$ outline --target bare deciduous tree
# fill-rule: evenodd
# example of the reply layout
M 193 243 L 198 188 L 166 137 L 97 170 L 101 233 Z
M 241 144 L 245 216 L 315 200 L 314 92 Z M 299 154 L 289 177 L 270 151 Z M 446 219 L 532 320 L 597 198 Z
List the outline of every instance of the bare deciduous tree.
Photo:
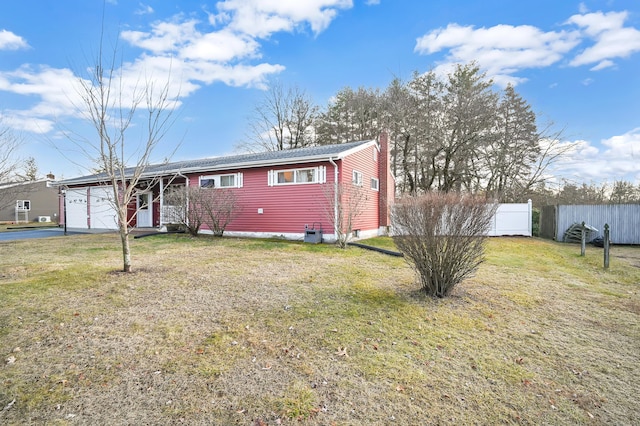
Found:
M 239 149 L 253 151 L 257 150 L 276 151 L 305 147 L 313 144 L 315 139 L 312 126 L 317 112 L 317 107 L 305 92 L 296 87 L 285 88 L 281 83 L 277 82 L 270 86 L 263 99 L 255 108 L 254 115 L 249 123 L 250 131 L 248 137 L 251 142 L 247 144 L 240 144 Z
M 636 203 L 640 202 L 640 185 L 634 186 L 635 185 L 631 182 L 623 180 L 616 180 L 612 186 L 610 200 L 611 203 L 622 204 L 632 203 Z
M 6 182 L 12 178 L 17 170 L 19 161 L 16 156 L 19 145 L 19 140 L 11 130 L 9 127 L 0 127 L 0 183 Z
M 7 183 L 16 177 L 16 172 L 18 168 L 19 160 L 17 157 L 17 153 L 19 146 L 19 140 L 11 130 L 10 128 L 1 126 L 0 122 L 0 184 Z M 7 187 L 0 191 L 0 209 L 4 208 L 15 201 L 14 192 L 12 189 Z
M 325 185 L 324 196 L 325 202 L 323 205 L 327 217 L 333 226 L 336 239 L 336 244 L 341 248 L 346 248 L 349 241 L 353 238 L 354 226 L 359 216 L 363 214 L 368 200 L 367 191 L 361 186 L 350 183 L 335 183 Z
M 21 173 L 18 173 L 19 179 L 27 181 L 36 181 L 38 178 L 38 169 L 36 161 L 34 157 L 28 157 L 24 162 L 23 166 L 21 168 Z
M 150 190 L 157 182 L 157 178 L 143 177 L 154 150 L 162 140 L 171 125 L 171 117 L 176 101 L 169 96 L 169 81 L 158 88 L 151 78 L 137 82 L 131 87 L 125 84 L 122 73 L 122 67 L 118 68 L 116 48 L 106 64 L 104 59 L 101 40 L 99 53 L 94 66 L 90 68 L 88 78 L 79 78 L 79 94 L 81 101 L 80 110 L 96 131 L 97 139 L 73 140 L 82 151 L 85 157 L 91 161 L 95 169 L 104 174 L 104 183 L 112 187 L 112 194 L 109 200 L 116 211 L 123 256 L 123 272 L 131 272 L 131 254 L 129 242 L 130 218 L 128 214 L 128 206 L 134 202 L 138 194 Z M 144 129 L 140 141 L 130 141 L 129 136 L 139 113 L 143 110 Z
M 401 198 L 394 206 L 392 215 L 393 239 L 398 248 L 416 271 L 422 284 L 422 289 L 429 295 L 436 297 L 446 297 L 458 283 L 473 275 L 483 260 L 484 246 L 491 219 L 498 205 L 480 197 L 456 192 L 445 193 L 441 192 L 429 192 L 423 195 Z

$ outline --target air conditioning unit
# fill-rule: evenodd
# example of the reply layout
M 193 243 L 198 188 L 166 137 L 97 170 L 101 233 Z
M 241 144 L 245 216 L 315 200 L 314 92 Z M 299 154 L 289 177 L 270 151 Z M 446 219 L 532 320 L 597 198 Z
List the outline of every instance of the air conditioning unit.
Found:
M 37 219 L 38 222 L 51 222 L 51 217 L 49 216 L 38 216 Z

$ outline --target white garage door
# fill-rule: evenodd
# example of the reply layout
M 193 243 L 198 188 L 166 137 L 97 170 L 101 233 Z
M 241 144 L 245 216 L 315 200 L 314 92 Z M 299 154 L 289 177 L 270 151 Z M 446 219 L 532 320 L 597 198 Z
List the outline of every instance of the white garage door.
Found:
M 66 219 L 67 227 L 72 228 L 88 229 L 87 192 L 87 188 L 86 188 L 68 189 L 65 198 L 66 204 Z
M 66 219 L 68 228 L 93 229 L 118 229 L 116 211 L 109 201 L 112 197 L 112 186 L 103 186 L 97 187 L 88 187 L 69 189 L 66 194 Z
M 98 187 L 90 187 L 90 226 L 94 229 L 118 229 L 117 215 L 116 210 L 110 201 L 113 197 L 113 191 L 111 186 L 102 186 Z

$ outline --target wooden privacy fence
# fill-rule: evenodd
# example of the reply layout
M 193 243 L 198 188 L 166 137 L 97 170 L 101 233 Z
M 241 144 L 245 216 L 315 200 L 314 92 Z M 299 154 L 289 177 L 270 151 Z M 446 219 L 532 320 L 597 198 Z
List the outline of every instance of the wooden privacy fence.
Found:
M 610 239 L 613 244 L 640 244 L 640 204 L 613 204 L 609 205 L 568 205 L 548 206 L 542 207 L 540 219 L 540 237 L 561 241 L 566 230 L 576 223 L 585 223 L 597 229 L 597 232 L 592 232 L 591 239 L 604 236 L 604 225 L 608 224 L 610 228 Z

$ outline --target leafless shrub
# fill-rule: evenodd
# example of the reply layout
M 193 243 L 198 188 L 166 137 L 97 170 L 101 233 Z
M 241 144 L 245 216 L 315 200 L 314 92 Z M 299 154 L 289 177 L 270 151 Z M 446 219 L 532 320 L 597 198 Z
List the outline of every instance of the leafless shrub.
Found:
M 166 219 L 171 222 L 180 224 L 193 236 L 197 236 L 202 225 L 204 216 L 201 211 L 193 206 L 190 207 L 190 202 L 199 200 L 202 196 L 203 188 L 197 187 L 174 186 L 167 189 L 164 196 L 164 205 L 166 212 Z
M 204 217 L 204 223 L 208 226 L 215 236 L 222 236 L 227 226 L 233 219 L 235 215 L 239 212 L 240 208 L 237 197 L 234 191 L 230 189 L 222 189 L 204 188 L 202 191 L 202 196 L 197 202 L 197 207 Z
M 429 192 L 423 195 L 403 198 L 395 204 L 392 215 L 393 237 L 395 244 L 418 274 L 424 291 L 431 296 L 444 297 L 450 293 L 456 284 L 473 275 L 483 260 L 484 244 L 491 219 L 498 205 L 480 197 L 456 193 Z
M 164 196 L 165 204 L 171 206 L 171 221 L 181 224 L 192 236 L 197 236 L 203 224 L 208 226 L 215 236 L 222 236 L 227 226 L 239 210 L 239 204 L 235 194 L 231 189 L 213 188 L 191 187 L 180 186 L 169 189 Z
M 368 200 L 367 193 L 362 186 L 355 185 L 351 183 L 337 183 L 339 184 L 326 185 L 324 192 L 324 207 L 326 216 L 333 225 L 336 238 L 336 244 L 341 248 L 346 248 L 348 243 L 353 236 L 354 225 L 357 219 L 363 214 Z

